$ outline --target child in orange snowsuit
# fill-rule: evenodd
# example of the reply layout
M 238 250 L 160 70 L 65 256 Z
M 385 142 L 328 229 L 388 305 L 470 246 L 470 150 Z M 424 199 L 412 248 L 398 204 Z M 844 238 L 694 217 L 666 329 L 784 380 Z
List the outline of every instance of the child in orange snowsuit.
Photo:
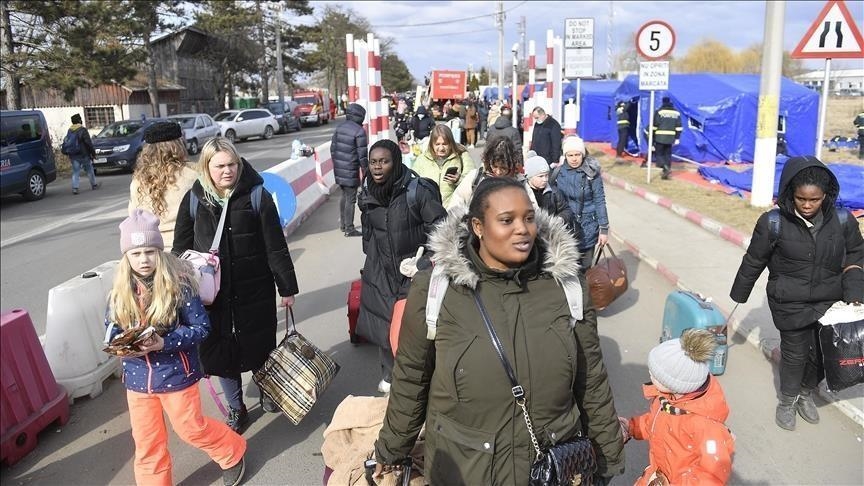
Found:
M 163 415 L 167 415 L 177 435 L 186 442 L 206 452 L 222 469 L 223 485 L 236 486 L 244 479 L 246 441 L 222 422 L 203 415 L 198 384 L 202 375 L 197 347 L 210 331 L 209 318 L 198 294 L 191 267 L 172 254 L 163 252 L 164 247 L 157 216 L 138 208 L 120 225 L 120 246 L 123 253 L 109 298 L 109 306 L 106 318 L 106 345 L 122 332 L 141 327 L 152 327 L 156 331 L 149 338 L 139 340 L 135 348 L 122 354 L 123 375 L 135 448 L 134 468 L 135 480 L 139 486 L 171 486 L 174 482 L 172 475 L 172 459 L 168 449 L 168 432 Z
M 664 342 L 650 350 L 648 363 L 652 383 L 643 386 L 645 397 L 651 401 L 650 412 L 628 419 L 618 417 L 627 439 L 649 440 L 649 463 L 636 484 L 640 486 L 691 485 L 722 485 L 727 482 L 731 473 L 734 437 L 724 423 L 730 413 L 720 384 L 709 372 L 708 364 L 716 344 L 713 334 L 704 330 L 688 329 L 680 338 Z

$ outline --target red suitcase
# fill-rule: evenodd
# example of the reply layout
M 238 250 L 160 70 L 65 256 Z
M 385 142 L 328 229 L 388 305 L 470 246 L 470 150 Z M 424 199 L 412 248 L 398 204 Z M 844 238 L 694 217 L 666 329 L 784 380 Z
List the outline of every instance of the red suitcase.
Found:
M 2 380 L 0 391 L 0 460 L 12 466 L 36 447 L 38 433 L 56 421 L 63 426 L 69 419 L 69 402 L 65 391 L 56 381 L 27 312 L 21 308 L 10 311 L 4 311 L 0 320 L 0 373 Z
M 348 309 L 349 339 L 351 343 L 356 344 L 367 342 L 363 337 L 356 334 L 356 329 L 360 308 L 360 299 L 362 283 L 362 279 L 359 279 L 351 282 L 350 290 L 348 295 L 347 304 Z

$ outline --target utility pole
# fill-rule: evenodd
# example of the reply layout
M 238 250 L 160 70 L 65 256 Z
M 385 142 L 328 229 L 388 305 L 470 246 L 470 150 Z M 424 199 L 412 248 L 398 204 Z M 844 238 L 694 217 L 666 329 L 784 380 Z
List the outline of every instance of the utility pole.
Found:
M 281 39 L 281 32 L 282 20 L 283 6 L 282 2 L 279 1 L 276 22 L 276 74 L 276 81 L 278 101 L 282 108 L 284 105 L 284 72 L 282 56 Z
M 614 13 L 615 15 L 614 1 L 609 1 L 609 11 L 606 42 L 607 46 L 607 76 L 611 75 L 614 71 L 614 65 L 615 61 L 614 56 L 615 47 L 614 42 Z
M 773 192 L 775 173 L 778 115 L 783 53 L 783 28 L 785 12 L 785 0 L 766 2 L 765 21 L 760 86 L 756 132 L 752 186 L 751 205 L 755 207 L 771 207 L 773 200 Z
M 499 61 L 498 84 L 498 94 L 497 99 L 502 102 L 504 98 L 504 27 L 505 16 L 503 8 L 503 1 L 498 1 L 498 10 L 496 15 L 499 38 Z
M 520 59 L 520 67 L 524 67 L 526 63 L 528 49 L 527 48 L 527 35 L 526 37 L 527 24 L 526 17 L 521 15 L 520 21 L 517 25 L 519 26 L 519 33 L 521 46 Z

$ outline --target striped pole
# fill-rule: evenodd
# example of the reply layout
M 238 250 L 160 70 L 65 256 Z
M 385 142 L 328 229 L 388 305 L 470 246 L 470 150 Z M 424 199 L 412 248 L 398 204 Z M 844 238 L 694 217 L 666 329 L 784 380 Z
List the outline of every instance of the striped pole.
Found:
M 358 95 L 356 73 L 357 65 L 354 50 L 354 39 L 352 34 L 346 34 L 346 65 L 347 71 L 348 93 L 349 101 L 354 102 L 358 99 Z
M 378 111 L 380 107 L 380 93 L 376 85 L 377 81 L 376 76 L 377 75 L 375 53 L 374 49 L 375 39 L 373 33 L 367 33 L 366 47 L 367 49 L 367 58 L 368 98 L 369 102 L 367 108 L 369 123 L 369 143 L 370 145 L 377 141 L 380 128 L 380 120 Z
M 375 63 L 376 73 L 376 82 L 377 94 L 379 105 L 379 117 L 380 121 L 379 126 L 379 131 L 382 138 L 390 138 L 389 133 L 390 128 L 389 123 L 389 106 L 386 100 L 383 99 L 382 72 L 382 59 L 380 51 L 380 39 L 375 39 L 374 44 Z
M 535 90 L 536 78 L 536 50 L 535 41 L 529 41 L 528 74 L 529 82 L 528 97 L 533 98 Z
M 546 59 L 546 84 L 545 95 L 547 99 L 552 100 L 554 93 L 555 67 L 555 58 L 554 45 L 553 30 L 547 30 Z

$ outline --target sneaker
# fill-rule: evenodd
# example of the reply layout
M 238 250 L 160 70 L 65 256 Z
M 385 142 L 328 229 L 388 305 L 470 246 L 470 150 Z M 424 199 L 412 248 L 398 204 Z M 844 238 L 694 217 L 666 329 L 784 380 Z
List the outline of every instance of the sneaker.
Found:
M 226 424 L 236 433 L 241 433 L 249 421 L 247 409 L 246 409 L 245 405 L 239 410 L 229 406 L 229 412 Z
M 377 389 L 379 393 L 390 394 L 391 385 L 390 383 L 383 379 L 379 382 Z
M 276 413 L 280 412 L 280 410 L 274 401 L 266 395 L 262 395 L 260 402 L 263 410 L 268 413 Z
M 72 191 L 73 195 L 78 195 L 79 192 L 78 189 L 74 188 L 73 189 Z
M 101 185 L 101 183 L 97 183 L 91 186 L 91 190 L 97 190 Z
M 358 231 L 356 228 L 349 231 L 347 231 L 343 234 L 347 237 L 357 237 L 362 236 L 362 232 Z
M 236 465 L 228 469 L 223 470 L 222 474 L 224 486 L 236 486 L 240 484 L 243 478 L 245 471 L 245 455 Z

